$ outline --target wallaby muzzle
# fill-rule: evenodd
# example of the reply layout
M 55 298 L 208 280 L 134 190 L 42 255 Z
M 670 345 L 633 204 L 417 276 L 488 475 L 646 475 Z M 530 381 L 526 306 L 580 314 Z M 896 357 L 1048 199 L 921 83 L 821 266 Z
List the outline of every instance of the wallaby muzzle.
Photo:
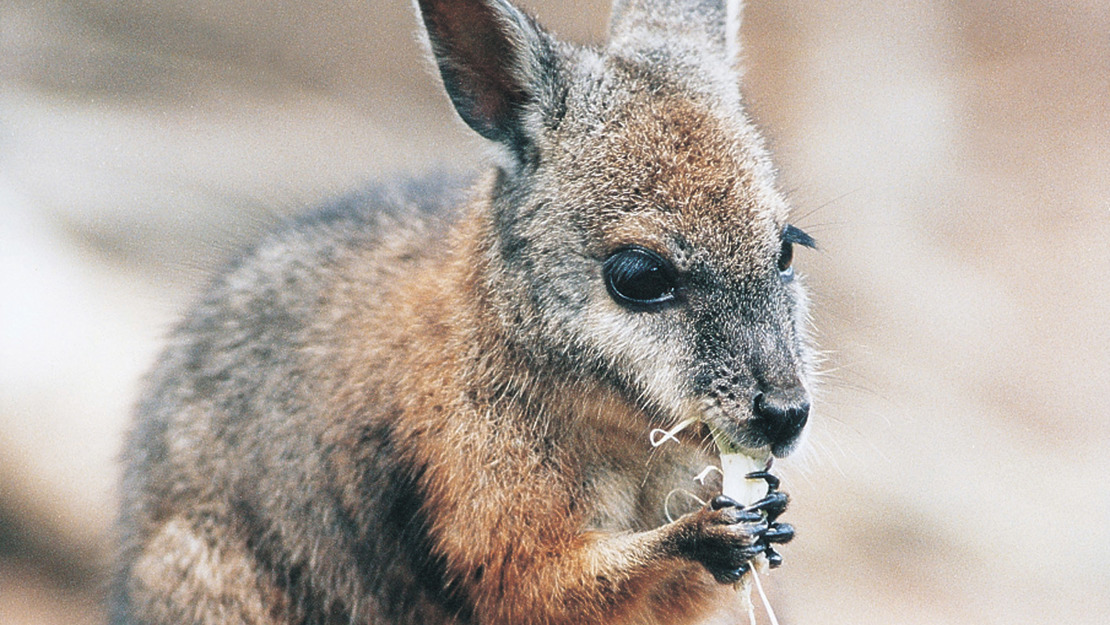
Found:
M 774 456 L 781 457 L 790 453 L 797 442 L 808 420 L 810 405 L 807 392 L 799 386 L 789 390 L 775 389 L 757 393 L 752 401 L 752 418 L 749 427 L 770 446 Z

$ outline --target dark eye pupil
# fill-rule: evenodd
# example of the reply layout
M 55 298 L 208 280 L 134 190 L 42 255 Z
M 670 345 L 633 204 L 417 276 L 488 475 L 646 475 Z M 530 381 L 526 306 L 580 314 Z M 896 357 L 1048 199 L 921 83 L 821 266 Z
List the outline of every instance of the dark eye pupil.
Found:
M 616 252 L 604 262 L 604 271 L 607 287 L 612 297 L 620 303 L 628 305 L 647 305 L 661 303 L 674 298 L 675 282 L 673 270 L 660 256 L 643 248 L 627 248 Z
M 791 267 L 793 258 L 793 244 L 789 241 L 783 241 L 777 263 L 778 270 L 782 273 L 789 271 Z

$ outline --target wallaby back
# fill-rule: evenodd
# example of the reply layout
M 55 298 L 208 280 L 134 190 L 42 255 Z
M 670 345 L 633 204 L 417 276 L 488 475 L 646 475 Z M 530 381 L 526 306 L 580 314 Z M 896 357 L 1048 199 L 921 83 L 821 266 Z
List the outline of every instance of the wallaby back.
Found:
M 113 594 L 114 623 L 663 623 L 697 622 L 738 609 L 731 585 L 761 553 L 778 563 L 771 543 L 788 541 L 793 530 L 774 521 L 786 503 L 781 492 L 746 510 L 719 494 L 719 481 L 700 485 L 690 479 L 715 460 L 707 428 L 754 454 L 786 455 L 796 443 L 808 415 L 809 350 L 804 326 L 805 298 L 789 264 L 793 244 L 813 241 L 789 224 L 761 140 L 743 113 L 734 66 L 739 7 L 726 2 L 616 2 L 608 48 L 596 50 L 559 43 L 519 10 L 500 0 L 421 0 L 418 4 L 448 94 L 463 120 L 500 149 L 499 163 L 466 191 L 450 183 L 414 183 L 381 189 L 302 218 L 273 234 L 221 274 L 172 334 L 169 346 L 147 381 L 126 453 L 120 565 Z M 684 430 L 676 442 L 651 451 L 648 432 L 692 418 L 704 424 Z M 704 507 L 665 504 L 676 488 L 713 503 Z

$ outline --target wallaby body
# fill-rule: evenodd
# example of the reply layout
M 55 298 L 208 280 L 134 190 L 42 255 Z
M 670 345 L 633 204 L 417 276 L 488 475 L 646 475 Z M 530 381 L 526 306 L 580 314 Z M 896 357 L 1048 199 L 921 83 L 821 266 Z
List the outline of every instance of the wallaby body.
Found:
M 616 3 L 610 48 L 598 52 L 557 43 L 514 8 L 497 0 L 427 0 L 419 4 L 448 92 L 466 123 L 504 149 L 502 162 L 468 189 L 443 183 L 384 188 L 309 216 L 275 233 L 226 271 L 179 326 L 147 384 L 127 450 L 120 561 L 112 607 L 115 623 L 693 623 L 728 617 L 740 609 L 732 584 L 751 558 L 790 538 L 790 528 L 775 522 L 783 496 L 746 511 L 722 498 L 670 522 L 663 502 L 678 487 L 708 502 L 720 489 L 690 479 L 717 459 L 703 426 L 685 429 L 676 442 L 650 450 L 648 432 L 696 416 L 744 447 L 784 456 L 795 444 L 808 412 L 804 297 L 788 266 L 791 244 L 813 242 L 790 226 L 759 138 L 744 117 L 733 71 L 735 12 L 709 2 Z

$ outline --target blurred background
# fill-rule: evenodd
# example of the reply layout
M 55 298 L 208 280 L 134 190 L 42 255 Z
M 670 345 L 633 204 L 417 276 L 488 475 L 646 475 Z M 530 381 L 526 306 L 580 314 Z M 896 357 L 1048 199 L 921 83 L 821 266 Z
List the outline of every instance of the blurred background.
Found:
M 744 25 L 749 106 L 770 139 L 800 226 L 818 238 L 821 249 L 798 260 L 812 290 L 825 373 L 808 448 L 781 465 L 799 538 L 784 550 L 787 564 L 767 579 L 783 624 L 1105 623 L 1110 610 L 1110 196 L 1110 3 L 1103 0 L 903 1 L 749 0 Z M 163 333 L 217 265 L 281 216 L 378 179 L 431 167 L 470 171 L 483 165 L 483 145 L 455 117 L 416 41 L 416 20 L 404 0 L 294 2 L 290 0 L 0 0 L 0 624 L 98 623 L 115 497 L 116 454 L 141 375 L 154 361 Z M 604 2 L 523 2 L 563 38 L 600 42 L 609 10 Z

